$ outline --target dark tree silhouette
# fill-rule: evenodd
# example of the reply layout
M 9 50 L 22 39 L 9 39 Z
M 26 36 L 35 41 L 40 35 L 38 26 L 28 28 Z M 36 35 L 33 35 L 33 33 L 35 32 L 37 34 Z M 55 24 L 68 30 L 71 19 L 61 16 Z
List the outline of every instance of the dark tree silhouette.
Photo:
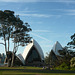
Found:
M 70 45 L 68 46 L 73 49 L 75 48 L 75 32 L 71 37 L 71 42 L 70 42 L 66 45 Z
M 13 66 L 14 58 L 15 55 L 17 51 L 19 46 L 24 46 L 28 44 L 30 41 L 31 43 L 31 38 L 29 34 L 27 33 L 29 32 L 33 29 L 30 28 L 30 25 L 27 23 L 23 23 L 23 21 L 18 17 L 20 16 L 15 16 L 14 13 L 14 11 L 7 10 L 3 11 L 0 10 L 0 38 L 4 40 L 4 43 L 1 43 L 0 44 L 3 44 L 5 47 L 6 57 L 6 61 L 4 61 L 10 64 L 9 66 Z M 14 45 L 13 50 L 11 53 L 10 48 L 10 43 L 11 39 Z

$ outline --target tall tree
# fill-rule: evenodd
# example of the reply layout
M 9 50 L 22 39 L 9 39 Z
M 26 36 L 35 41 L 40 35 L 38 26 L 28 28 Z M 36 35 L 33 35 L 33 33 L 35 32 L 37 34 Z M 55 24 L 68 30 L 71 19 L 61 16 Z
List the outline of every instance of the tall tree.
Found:
M 71 42 L 70 42 L 66 45 L 70 45 L 68 46 L 73 49 L 75 48 L 75 32 L 71 37 Z
M 30 41 L 31 43 L 31 38 L 29 34 L 27 33 L 29 32 L 33 29 L 30 28 L 30 25 L 27 23 L 23 23 L 23 21 L 18 17 L 20 16 L 15 16 L 14 13 L 14 11 L 6 10 L 4 11 L 0 11 L 0 36 L 4 41 L 5 42 L 0 44 L 3 44 L 5 46 L 5 50 L 8 63 L 10 63 L 10 66 L 13 66 L 14 59 L 14 55 L 15 55 L 17 51 L 19 46 L 24 46 L 28 44 Z M 14 44 L 13 50 L 11 53 L 10 48 L 10 43 L 11 39 Z

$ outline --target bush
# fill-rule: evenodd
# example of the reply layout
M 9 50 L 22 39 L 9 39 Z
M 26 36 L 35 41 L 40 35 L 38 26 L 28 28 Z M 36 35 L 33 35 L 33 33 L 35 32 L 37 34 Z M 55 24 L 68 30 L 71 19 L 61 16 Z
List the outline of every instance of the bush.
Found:
M 69 70 L 74 70 L 75 72 L 75 67 L 73 68 L 72 68 Z
M 69 70 L 70 68 L 70 66 L 64 62 L 61 64 L 61 65 L 55 68 L 57 70 Z
M 75 57 L 73 57 L 70 61 L 71 64 L 70 65 L 71 68 L 74 68 L 75 66 Z

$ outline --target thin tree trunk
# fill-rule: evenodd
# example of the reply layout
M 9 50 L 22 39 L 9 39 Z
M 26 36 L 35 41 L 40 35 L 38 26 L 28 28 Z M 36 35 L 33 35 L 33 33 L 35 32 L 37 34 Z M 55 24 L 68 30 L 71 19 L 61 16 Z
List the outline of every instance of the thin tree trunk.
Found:
M 15 66 L 14 65 L 14 59 L 15 55 L 13 51 L 12 56 L 11 67 Z
M 9 44 L 10 36 L 10 32 L 8 27 L 9 38 L 8 36 L 8 50 L 9 52 L 9 48 L 10 42 Z
M 11 67 L 15 66 L 14 65 L 14 57 L 15 53 L 14 55 L 15 49 L 16 44 L 14 42 L 14 48 L 13 49 L 12 56 Z
M 8 67 L 12 66 L 11 65 L 11 61 L 12 60 L 8 59 Z
M 18 46 L 16 42 L 16 45 L 14 49 L 14 53 L 16 53 L 18 49 L 19 43 Z
M 5 52 L 7 52 L 7 48 L 6 43 L 5 34 L 3 34 L 4 36 L 5 48 Z
M 4 40 L 5 42 L 5 52 L 7 52 L 6 40 Z
M 12 57 L 9 55 L 11 55 L 10 52 L 5 53 L 9 56 L 6 56 L 4 63 L 8 63 L 7 66 L 10 67 L 11 65 Z
M 8 39 L 8 52 L 9 50 L 9 37 Z

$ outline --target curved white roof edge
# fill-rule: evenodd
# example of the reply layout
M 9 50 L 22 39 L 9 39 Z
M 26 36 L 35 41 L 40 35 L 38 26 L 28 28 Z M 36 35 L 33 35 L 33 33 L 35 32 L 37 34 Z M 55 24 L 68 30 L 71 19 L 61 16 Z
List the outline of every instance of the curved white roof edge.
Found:
M 44 55 L 42 50 L 39 44 L 38 44 L 33 38 L 32 43 L 29 43 L 24 50 L 23 54 L 22 55 L 25 61 L 26 59 L 26 58 L 29 52 L 33 46 L 36 48 L 41 58 L 41 60 L 44 60 Z
M 17 56 L 21 61 L 23 64 L 24 66 L 25 64 L 25 62 L 23 57 L 22 54 L 18 54 Z
M 38 52 L 41 56 L 41 59 L 44 60 L 44 56 L 43 51 L 39 44 L 34 40 L 34 45 Z
M 57 40 L 52 49 L 55 54 L 61 56 L 58 51 L 59 50 L 63 50 L 63 48 L 59 42 Z

